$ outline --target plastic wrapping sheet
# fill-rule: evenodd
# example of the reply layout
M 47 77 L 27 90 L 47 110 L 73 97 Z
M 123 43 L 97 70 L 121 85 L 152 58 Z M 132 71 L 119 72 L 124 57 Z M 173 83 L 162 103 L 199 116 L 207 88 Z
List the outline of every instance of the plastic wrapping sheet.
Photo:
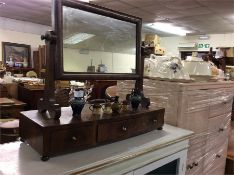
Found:
M 181 98 L 182 102 L 183 109 L 186 110 L 181 112 L 188 113 L 192 113 L 200 111 L 202 111 L 206 108 L 209 108 L 210 103 L 209 105 L 210 100 L 209 97 L 210 95 L 208 91 L 206 90 L 195 90 L 193 91 L 178 92 L 181 93 L 182 99 Z
M 231 124 L 231 132 L 229 133 L 229 137 L 228 152 L 228 156 L 234 158 L 234 121 L 232 121 Z
M 207 134 L 205 133 L 202 133 L 198 134 L 193 135 L 193 137 L 189 140 L 189 144 L 188 157 L 189 157 L 188 162 L 190 163 L 196 159 L 198 159 L 204 155 L 206 150 L 206 146 Z
M 227 115 L 223 117 L 223 121 L 221 121 L 217 120 L 216 125 L 217 126 L 213 125 L 213 127 L 208 130 L 207 135 L 208 137 L 206 147 L 206 152 L 208 152 L 218 147 L 218 146 L 222 146 L 224 142 L 225 143 L 228 139 L 228 137 L 230 130 L 230 121 L 231 123 L 230 115 Z
M 204 157 L 201 157 L 199 158 L 195 161 L 188 164 L 187 162 L 187 166 L 186 169 L 187 167 L 186 174 L 187 175 L 203 175 L 203 171 Z
M 210 103 L 211 105 L 215 105 L 217 104 L 230 102 L 233 98 L 233 92 L 229 92 L 225 89 L 222 89 L 218 90 L 214 90 L 210 91 L 211 95 L 210 99 Z
M 221 167 L 226 165 L 225 164 L 225 163 L 227 151 L 228 139 L 225 140 L 227 141 L 222 142 L 222 145 L 216 147 L 211 150 L 204 155 L 205 160 L 204 163 L 204 173 L 208 175 L 209 174 L 211 174 L 211 172 L 214 172 L 218 171 L 219 168 L 223 168 L 220 170 L 224 171 L 224 168 Z M 216 171 L 215 170 L 216 168 Z

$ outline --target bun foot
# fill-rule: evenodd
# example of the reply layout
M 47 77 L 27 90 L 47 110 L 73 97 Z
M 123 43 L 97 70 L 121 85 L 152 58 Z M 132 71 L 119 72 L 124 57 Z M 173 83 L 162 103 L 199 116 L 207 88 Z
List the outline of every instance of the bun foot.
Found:
M 164 127 L 161 127 L 157 128 L 157 130 L 162 130 L 163 128 Z
M 41 159 L 42 161 L 46 161 L 49 160 L 49 156 L 42 156 Z

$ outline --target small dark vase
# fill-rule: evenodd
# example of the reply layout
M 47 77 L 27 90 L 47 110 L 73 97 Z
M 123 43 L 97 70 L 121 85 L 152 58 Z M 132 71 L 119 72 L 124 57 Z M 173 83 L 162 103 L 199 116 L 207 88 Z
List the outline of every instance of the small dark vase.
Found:
M 138 107 L 141 102 L 141 98 L 142 100 L 140 92 L 136 89 L 134 89 L 132 90 L 131 99 L 131 104 L 133 111 L 137 111 Z
M 74 98 L 70 100 L 71 107 L 73 112 L 73 117 L 80 117 L 82 109 L 84 108 L 85 102 L 84 98 L 76 97 L 74 97 Z
M 121 109 L 121 103 L 120 105 L 118 98 L 119 100 L 119 96 L 116 96 L 114 102 L 111 107 L 112 111 L 112 114 L 119 114 Z

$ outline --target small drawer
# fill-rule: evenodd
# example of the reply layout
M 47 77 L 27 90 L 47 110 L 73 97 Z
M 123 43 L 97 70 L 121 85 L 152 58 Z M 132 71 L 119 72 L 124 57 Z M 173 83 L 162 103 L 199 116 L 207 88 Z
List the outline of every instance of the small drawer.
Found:
M 203 167 L 204 161 L 204 157 L 200 157 L 199 159 L 193 159 L 195 160 L 188 162 L 190 161 L 187 161 L 187 165 L 186 166 L 187 170 L 186 171 L 186 175 L 202 175 L 203 173 Z
M 0 114 L 0 118 L 19 118 L 20 113 L 22 109 L 18 108 L 8 108 L 4 109 L 0 108 L 1 112 Z
M 219 166 L 222 165 L 224 165 L 226 160 L 227 151 L 227 147 L 228 141 L 225 142 L 224 141 L 222 145 L 211 150 L 206 154 L 204 164 L 204 170 L 205 174 L 211 174 L 208 172 L 211 172 Z
M 210 133 L 208 134 L 208 138 L 206 146 L 206 152 L 208 152 L 215 149 L 216 148 L 223 145 L 224 143 L 228 141 L 229 129 L 225 129 L 224 131 L 220 132 Z
M 230 127 L 231 118 L 231 114 L 229 112 L 228 114 L 224 114 L 216 117 L 210 118 L 208 120 L 208 133 L 219 132 L 221 132 Z
M 227 113 L 231 113 L 232 109 L 233 96 L 233 92 L 228 92 L 230 91 L 223 89 L 225 90 L 217 90 L 211 91 L 210 104 L 210 114 L 209 116 L 210 118 L 215 117 L 219 115 L 225 114 Z
M 130 137 L 146 130 L 147 123 L 144 117 L 137 117 L 139 118 L 125 120 L 121 121 L 117 121 L 105 123 L 102 123 L 98 124 L 98 136 L 97 140 L 100 144 L 102 142 L 113 141 Z
M 201 134 L 203 135 L 197 136 L 197 135 L 190 139 L 189 142 L 188 154 L 187 157 L 189 163 L 194 162 L 194 160 L 198 159 L 204 156 L 205 152 L 206 145 L 207 135 Z
M 232 109 L 232 99 L 228 99 L 230 100 L 220 101 L 220 103 L 212 104 L 210 106 L 210 114 L 209 116 L 210 118 L 215 117 L 219 115 L 221 115 L 227 113 L 231 113 Z
M 223 161 L 219 163 L 214 166 L 210 167 L 208 171 L 207 171 L 206 167 L 205 169 L 204 172 L 205 170 L 205 175 L 224 175 L 225 173 L 225 167 L 226 163 L 227 162 Z
M 164 123 L 164 113 L 163 111 L 161 112 L 156 113 L 158 114 L 146 116 L 145 119 L 147 123 L 146 122 L 147 126 L 147 130 L 161 129 Z
M 85 126 L 80 126 L 82 127 L 77 126 L 73 128 L 69 129 L 54 131 L 51 135 L 51 151 L 52 155 L 54 153 L 66 152 L 66 150 L 72 151 L 73 150 L 78 150 L 86 147 L 91 146 L 95 143 L 95 135 L 96 135 L 95 131 L 95 127 L 92 125 L 89 125 Z

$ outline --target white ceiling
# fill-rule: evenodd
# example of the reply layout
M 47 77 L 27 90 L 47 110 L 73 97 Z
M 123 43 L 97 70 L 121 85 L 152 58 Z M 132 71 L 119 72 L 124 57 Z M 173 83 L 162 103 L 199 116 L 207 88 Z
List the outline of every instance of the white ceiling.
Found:
M 169 21 L 175 23 L 176 25 L 184 27 L 189 30 L 193 31 L 194 34 L 230 33 L 234 31 L 234 0 L 90 0 L 90 2 L 96 4 L 110 8 L 116 10 L 140 17 L 143 19 L 144 24 L 159 21 Z M 6 5 L 0 6 L 0 16 L 15 19 L 27 21 L 41 24 L 46 25 L 51 25 L 50 14 L 51 7 L 50 0 L 0 0 L 1 1 L 6 3 Z

